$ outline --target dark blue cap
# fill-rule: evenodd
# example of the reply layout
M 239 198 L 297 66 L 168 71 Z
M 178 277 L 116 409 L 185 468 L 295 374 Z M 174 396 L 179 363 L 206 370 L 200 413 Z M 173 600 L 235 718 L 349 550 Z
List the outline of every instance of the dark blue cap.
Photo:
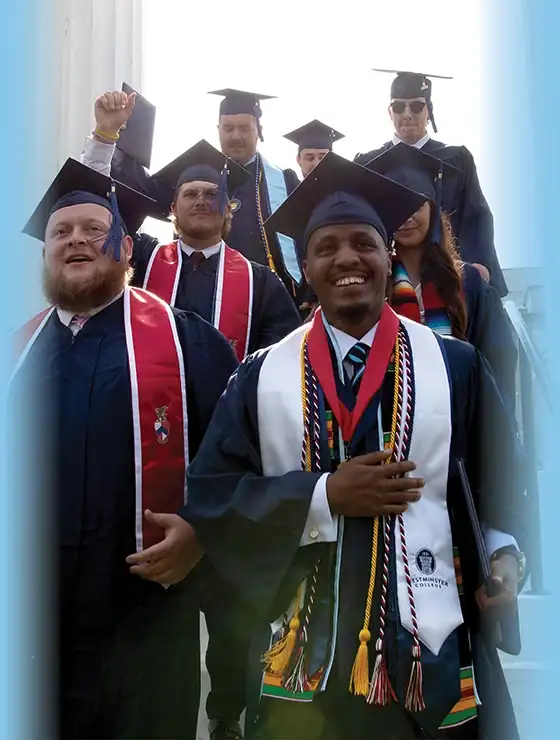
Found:
M 270 216 L 265 225 L 268 232 L 278 232 L 297 239 L 304 235 L 306 245 L 312 233 L 319 228 L 327 225 L 357 223 L 368 224 L 377 229 L 387 245 L 393 233 L 427 201 L 425 197 L 381 175 L 331 152 L 329 152 L 310 174 L 298 186 L 281 206 Z
M 400 142 L 379 155 L 368 163 L 366 167 L 395 181 L 402 185 L 425 195 L 428 200 L 432 201 L 436 210 L 434 215 L 432 238 L 433 243 L 439 243 L 441 235 L 439 214 L 441 210 L 443 178 L 447 180 L 461 174 L 459 169 L 415 147 Z
M 298 153 L 305 149 L 309 149 L 332 150 L 333 143 L 345 137 L 345 135 L 316 119 L 283 136 L 287 139 L 298 145 Z
M 70 158 L 64 164 L 24 228 L 23 232 L 41 241 L 45 240 L 46 228 L 51 215 L 62 208 L 89 203 L 100 205 L 110 211 L 113 217 L 110 231 L 103 249 L 113 255 L 115 259 L 119 259 L 123 231 L 134 233 L 140 227 L 146 216 L 157 204 L 152 199 Z

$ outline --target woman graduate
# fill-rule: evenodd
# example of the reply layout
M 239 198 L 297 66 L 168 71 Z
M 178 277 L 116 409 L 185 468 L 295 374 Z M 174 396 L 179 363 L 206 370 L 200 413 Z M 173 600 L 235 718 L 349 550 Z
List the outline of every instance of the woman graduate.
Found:
M 488 360 L 501 392 L 512 410 L 515 403 L 515 376 L 517 361 L 517 353 L 511 328 L 497 291 L 484 281 L 476 268 L 461 261 L 455 247 L 454 238 L 449 218 L 441 209 L 441 195 L 444 181 L 455 177 L 459 170 L 414 147 L 399 143 L 371 161 L 366 167 L 426 196 L 429 200 L 394 233 L 394 253 L 391 278 L 389 282 L 389 301 L 397 313 L 425 324 L 440 334 L 453 336 L 472 343 Z
M 306 235 L 306 276 L 322 305 L 311 322 L 272 347 L 246 359 L 230 382 L 188 475 L 189 497 L 184 514 L 193 525 L 215 567 L 260 611 L 262 627 L 254 637 L 247 735 L 259 738 L 363 738 L 516 737 L 515 721 L 494 642 L 483 640 L 481 616 L 490 606 L 497 616 L 514 609 L 523 559 L 518 549 L 524 535 L 517 438 L 486 361 L 472 345 L 436 334 L 421 324 L 396 315 L 384 300 L 390 263 L 390 235 L 425 202 L 425 197 L 330 152 L 275 214 L 273 229 Z M 463 459 L 480 520 L 485 526 L 496 594 L 490 597 L 479 575 L 479 564 L 458 462 Z
M 199 704 L 200 656 L 198 600 L 189 574 L 203 555 L 191 526 L 176 514 L 186 501 L 185 473 L 189 458 L 195 455 L 218 399 L 238 362 L 222 334 L 194 314 L 176 311 L 148 291 L 129 287 L 132 240 L 128 233 L 138 227 L 151 204 L 143 196 L 73 160 L 67 160 L 25 228 L 27 233 L 45 243 L 43 280 L 49 307 L 17 332 L 19 356 L 10 388 L 12 418 L 17 419 L 27 403 L 34 409 L 34 427 L 20 442 L 25 465 L 42 463 L 39 499 L 53 515 L 55 553 L 46 552 L 45 559 L 57 576 L 49 594 L 57 606 L 59 633 L 52 636 L 60 685 L 60 738 L 195 738 Z

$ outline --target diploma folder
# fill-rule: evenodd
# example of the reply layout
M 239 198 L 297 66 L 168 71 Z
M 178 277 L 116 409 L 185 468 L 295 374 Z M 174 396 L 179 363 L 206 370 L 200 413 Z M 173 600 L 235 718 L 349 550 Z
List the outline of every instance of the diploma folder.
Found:
M 483 533 L 476 509 L 470 485 L 463 460 L 458 458 L 457 466 L 475 540 L 478 558 L 484 582 L 490 597 L 496 593 L 491 578 L 491 568 Z M 506 616 L 498 622 L 487 623 L 484 628 L 488 638 L 497 648 L 511 655 L 519 655 L 521 650 L 520 627 L 518 609 L 513 614 Z

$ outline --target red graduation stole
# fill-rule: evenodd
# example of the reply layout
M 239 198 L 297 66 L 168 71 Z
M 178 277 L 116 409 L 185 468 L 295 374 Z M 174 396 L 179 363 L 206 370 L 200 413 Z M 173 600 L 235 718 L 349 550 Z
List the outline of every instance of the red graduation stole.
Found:
M 134 445 L 136 508 L 135 534 L 137 550 L 142 550 L 162 540 L 164 536 L 163 530 L 148 523 L 143 514 L 146 509 L 164 513 L 176 513 L 186 502 L 186 473 L 188 455 L 186 388 L 182 348 L 179 341 L 174 317 L 170 308 L 159 298 L 143 290 L 128 287 L 124 293 L 124 318 L 131 386 Z M 54 311 L 53 306 L 37 315 L 15 333 L 18 360 L 14 374 L 20 368 L 34 343 Z
M 399 319 L 392 309 L 385 302 L 366 365 L 354 409 L 350 412 L 338 396 L 327 335 L 320 308 L 314 315 L 308 335 L 309 361 L 341 430 L 344 441 L 349 443 L 365 410 L 373 397 L 381 387 L 387 371 L 398 333 Z
M 220 255 L 215 288 L 213 317 L 212 323 L 229 342 L 241 362 L 248 353 L 253 299 L 253 274 L 250 262 L 237 251 L 223 243 Z M 149 261 L 143 286 L 147 290 L 154 293 L 174 307 L 183 257 L 178 241 L 167 245 L 159 245 L 153 252 Z

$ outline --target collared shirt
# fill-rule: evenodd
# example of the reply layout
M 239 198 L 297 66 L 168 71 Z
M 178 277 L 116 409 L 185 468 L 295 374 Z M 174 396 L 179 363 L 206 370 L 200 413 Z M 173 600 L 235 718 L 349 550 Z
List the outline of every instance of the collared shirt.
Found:
M 203 253 L 206 259 L 207 259 L 214 255 L 219 253 L 221 249 L 223 244 L 222 240 L 215 245 L 206 248 L 202 250 L 196 250 L 192 247 L 184 242 L 181 237 L 179 241 L 182 251 L 189 257 L 193 252 L 198 251 Z
M 122 291 L 109 301 L 101 306 L 93 308 L 86 312 L 81 312 L 78 314 L 74 312 L 63 309 L 57 306 L 57 313 L 60 320 L 65 326 L 69 327 L 72 320 L 75 316 L 86 317 L 90 318 L 103 310 L 115 302 L 123 296 L 124 291 Z
M 422 138 L 412 145 L 416 148 L 420 149 L 425 146 L 425 144 L 429 141 L 431 137 L 428 131 Z M 393 146 L 401 143 L 406 143 L 401 140 L 395 133 L 392 138 Z

